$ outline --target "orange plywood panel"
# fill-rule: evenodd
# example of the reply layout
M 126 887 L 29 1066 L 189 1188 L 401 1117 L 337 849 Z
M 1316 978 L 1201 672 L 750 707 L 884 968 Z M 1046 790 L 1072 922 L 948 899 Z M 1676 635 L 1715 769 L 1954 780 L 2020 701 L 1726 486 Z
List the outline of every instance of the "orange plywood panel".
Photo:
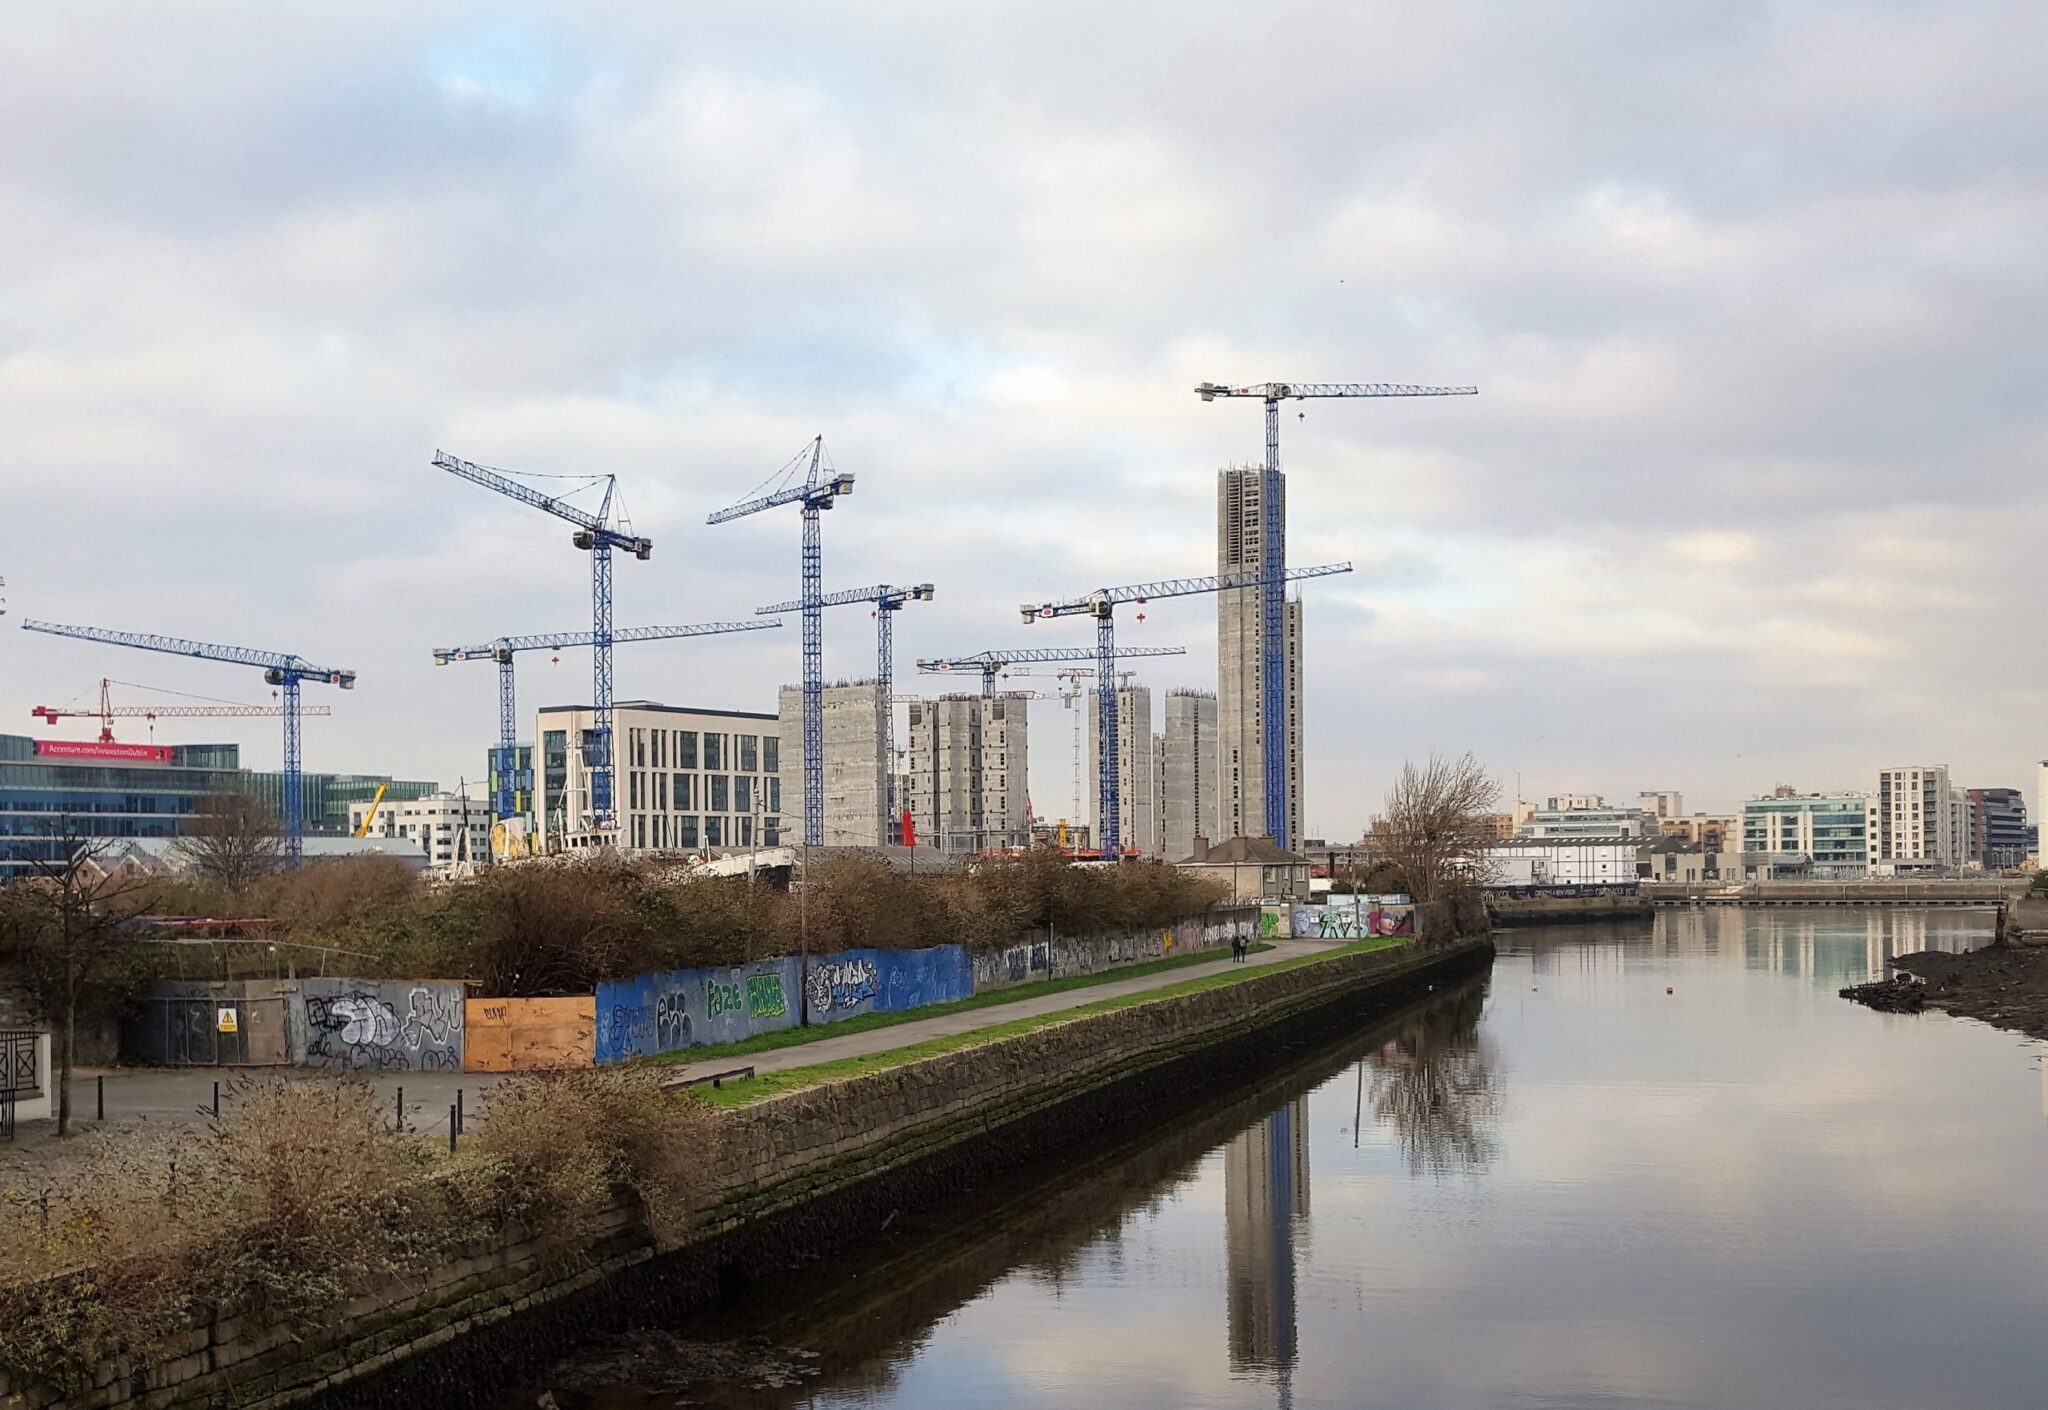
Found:
M 595 1033 L 595 995 L 550 998 L 470 998 L 465 1001 L 465 1070 L 477 1072 L 530 1071 L 593 1066 Z

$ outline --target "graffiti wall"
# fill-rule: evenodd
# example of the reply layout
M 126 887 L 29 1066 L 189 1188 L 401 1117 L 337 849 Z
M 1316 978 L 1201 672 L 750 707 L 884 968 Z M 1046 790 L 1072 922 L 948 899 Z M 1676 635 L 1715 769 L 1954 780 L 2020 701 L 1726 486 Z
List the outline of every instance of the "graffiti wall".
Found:
M 660 972 L 599 984 L 596 995 L 596 1061 L 602 1065 L 689 1047 L 737 1041 L 756 1034 L 796 1026 L 800 1016 L 798 997 L 800 962 L 793 956 L 748 965 Z
M 1184 920 L 1169 928 L 1132 930 L 1037 939 L 1011 946 L 977 951 L 974 958 L 974 987 L 979 992 L 1136 964 L 1194 950 L 1228 947 L 1234 938 L 1256 939 L 1257 915 L 1255 908 L 1239 908 Z
M 308 979 L 301 981 L 290 1015 L 293 1062 L 297 1065 L 337 1071 L 461 1071 L 464 1065 L 464 989 L 457 983 Z
M 968 998 L 976 992 L 974 966 L 967 948 L 957 944 L 913 950 L 867 949 L 845 951 L 812 960 L 804 985 L 810 1023 L 836 1022 L 870 1012 L 898 1012 Z
M 1354 907 L 1349 905 L 1333 904 L 1322 907 L 1297 907 L 1292 910 L 1292 936 L 1298 939 L 1359 939 L 1375 936 L 1407 936 L 1413 934 L 1413 906 L 1376 904 Z

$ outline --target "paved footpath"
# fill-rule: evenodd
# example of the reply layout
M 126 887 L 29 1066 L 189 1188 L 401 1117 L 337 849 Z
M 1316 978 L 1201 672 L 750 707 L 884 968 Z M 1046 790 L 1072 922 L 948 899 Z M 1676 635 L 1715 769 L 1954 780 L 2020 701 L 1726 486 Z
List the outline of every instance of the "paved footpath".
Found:
M 873 1029 L 762 1052 L 674 1066 L 678 1079 L 685 1080 L 748 1066 L 765 1073 L 893 1050 L 935 1038 L 959 1035 L 1029 1017 L 1080 1007 L 1103 1000 L 1171 986 L 1210 975 L 1255 967 L 1339 948 L 1350 941 L 1278 940 L 1268 942 L 1273 948 L 1250 955 L 1242 966 L 1233 963 L 1226 949 L 1215 962 L 1188 965 L 1129 979 L 1078 987 L 1052 994 Z
M 1236 966 L 1225 951 L 1214 961 L 833 1037 L 764 1052 L 676 1065 L 672 1070 L 679 1081 L 748 1066 L 763 1073 L 881 1052 L 1172 985 L 1207 976 L 1264 965 L 1340 947 L 1347 941 L 1280 940 Z M 293 1069 L 85 1069 L 75 1073 L 73 1091 L 74 1130 L 83 1133 L 121 1128 L 199 1125 L 210 1118 L 215 1080 L 220 1082 L 223 1111 L 231 1105 L 238 1080 L 342 1081 L 329 1074 Z M 450 1109 L 462 1092 L 465 1130 L 476 1125 L 481 1097 L 504 1078 L 493 1074 L 436 1072 L 364 1075 L 385 1108 L 394 1112 L 402 1089 L 408 1129 L 446 1137 Z M 0 1174 L 49 1165 L 58 1145 L 54 1121 L 20 1122 L 14 1142 L 0 1143 Z M 94 1120 L 97 1077 L 105 1080 L 106 1121 Z M 73 1142 L 65 1146 L 67 1152 L 98 1144 Z

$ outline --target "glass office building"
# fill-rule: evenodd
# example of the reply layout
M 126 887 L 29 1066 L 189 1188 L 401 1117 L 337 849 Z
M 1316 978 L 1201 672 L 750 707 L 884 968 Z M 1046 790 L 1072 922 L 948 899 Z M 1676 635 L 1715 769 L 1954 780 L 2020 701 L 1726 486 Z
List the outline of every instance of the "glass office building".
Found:
M 1805 795 L 1784 794 L 1752 800 L 1744 804 L 1742 848 L 1746 868 L 1759 880 L 1777 877 L 1854 878 L 1867 874 L 1870 860 L 1867 833 L 1867 800 L 1864 794 Z
M 240 788 L 239 750 L 236 744 L 136 745 L 46 740 L 0 734 L 0 880 L 34 873 L 36 861 L 60 862 L 63 835 L 126 838 L 166 838 L 180 835 L 206 795 Z

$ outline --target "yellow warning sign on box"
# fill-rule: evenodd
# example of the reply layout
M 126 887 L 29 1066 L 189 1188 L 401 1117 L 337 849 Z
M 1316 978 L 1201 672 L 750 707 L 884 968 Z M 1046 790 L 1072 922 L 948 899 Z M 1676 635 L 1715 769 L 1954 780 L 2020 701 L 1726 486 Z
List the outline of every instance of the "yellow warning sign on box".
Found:
M 237 1009 L 230 1007 L 222 1007 L 217 1010 L 217 1031 L 222 1034 L 233 1034 L 238 1033 L 238 1020 Z

